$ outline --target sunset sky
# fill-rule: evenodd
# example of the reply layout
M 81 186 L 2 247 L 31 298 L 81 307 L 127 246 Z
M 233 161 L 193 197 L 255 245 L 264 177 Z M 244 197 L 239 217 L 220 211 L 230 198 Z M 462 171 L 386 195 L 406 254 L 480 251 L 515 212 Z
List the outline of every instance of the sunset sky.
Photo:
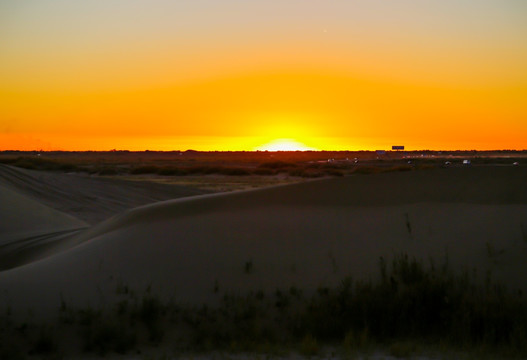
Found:
M 299 148 L 330 150 L 388 149 L 393 145 L 404 145 L 409 149 L 527 149 L 527 0 L 175 0 L 16 0 L 0 2 L 0 150 L 103 150 L 118 149 L 141 150 L 264 150 L 269 143 L 297 144 Z

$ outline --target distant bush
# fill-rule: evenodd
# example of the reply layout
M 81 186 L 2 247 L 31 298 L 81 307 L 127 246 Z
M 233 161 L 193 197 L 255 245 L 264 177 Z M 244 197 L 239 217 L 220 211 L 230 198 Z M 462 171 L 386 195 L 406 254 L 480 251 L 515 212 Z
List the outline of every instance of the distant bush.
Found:
M 244 176 L 251 175 L 251 171 L 249 169 L 238 167 L 224 167 L 226 168 L 221 168 L 218 172 L 219 174 L 235 176 Z
M 362 174 L 370 174 L 393 171 L 407 171 L 430 168 L 441 165 L 443 161 L 424 159 L 416 159 L 415 164 L 411 165 L 397 161 L 366 160 L 359 164 L 346 160 L 320 160 L 321 154 L 313 153 L 293 153 L 273 154 L 273 160 L 269 161 L 269 154 L 263 153 L 225 153 L 190 153 L 186 155 L 181 155 L 177 152 L 172 153 L 146 152 L 138 154 L 123 152 L 96 153 L 60 154 L 18 156 L 10 155 L 6 157 L 0 158 L 0 163 L 16 166 L 27 169 L 68 172 L 87 172 L 91 174 L 106 175 L 118 175 L 124 173 L 135 175 L 149 174 L 164 176 L 208 175 L 243 176 L 254 175 L 269 176 L 284 174 L 297 177 L 312 178 L 327 176 L 340 176 L 351 173 Z
M 258 165 L 259 168 L 275 169 L 279 169 L 295 167 L 298 165 L 296 164 L 291 162 L 281 161 L 272 161 L 270 162 L 264 162 Z
M 338 176 L 336 177 L 344 176 L 344 172 L 340 170 L 334 169 L 326 169 L 324 173 L 330 176 Z
M 198 165 L 182 167 L 147 165 L 136 167 L 130 169 L 130 174 L 134 175 L 143 174 L 154 174 L 166 176 L 175 176 L 198 175 L 208 175 L 213 174 L 233 176 L 244 176 L 252 174 L 252 170 L 248 168 L 243 167 L 208 165 Z
M 29 159 L 21 159 L 17 161 L 10 164 L 12 165 L 21 168 L 33 170 L 38 169 L 42 169 L 43 167 L 44 166 L 39 166 L 39 162 L 33 161 Z M 46 164 L 48 169 L 50 164 Z
M 155 174 L 159 172 L 160 170 L 161 169 L 157 166 L 151 165 L 143 165 L 145 166 L 140 166 L 131 168 L 130 170 L 130 174 L 138 175 L 139 174 Z
M 106 166 L 101 168 L 96 169 L 96 173 L 100 175 L 117 175 L 118 173 L 117 169 L 114 167 L 110 167 Z
M 294 169 L 288 169 L 287 173 L 291 176 L 301 177 L 306 178 L 316 178 L 325 176 L 324 172 L 310 169 L 300 168 L 296 168 Z
M 323 170 L 330 169 L 343 169 L 350 168 L 352 165 L 349 163 L 345 162 L 329 162 L 323 161 L 325 162 L 315 162 L 306 164 L 306 167 L 314 169 L 325 169 Z
M 251 170 L 247 168 L 241 167 L 233 167 L 210 165 L 198 165 L 185 168 L 182 168 L 177 171 L 175 171 L 174 175 L 207 175 L 214 174 L 234 176 L 242 176 L 251 175 Z
M 78 171 L 77 165 L 69 163 L 62 161 L 55 160 L 38 157 L 19 157 L 17 158 L 6 158 L 1 160 L 1 164 L 2 163 L 22 168 L 34 170 L 57 171 Z
M 78 167 L 76 165 L 65 163 L 61 163 L 60 165 L 59 163 L 55 170 L 62 171 L 72 172 L 78 170 Z
M 361 174 L 373 174 L 389 172 L 394 172 L 411 171 L 415 168 L 410 165 L 397 165 L 395 166 L 386 167 L 382 166 L 359 166 L 355 167 L 352 171 L 352 173 Z
M 7 157 L 5 158 L 0 158 L 0 163 L 3 164 L 12 164 L 17 161 L 21 157 L 17 158 L 11 157 Z
M 157 172 L 157 174 L 167 176 L 183 176 L 188 174 L 189 173 L 187 169 L 179 167 L 161 167 Z
M 269 168 L 259 168 L 259 167 L 253 170 L 253 174 L 258 175 L 266 175 L 270 176 L 275 175 L 278 173 L 277 170 Z
M 191 166 L 187 168 L 188 174 L 202 174 L 200 175 L 206 174 L 204 175 L 211 174 L 216 174 L 220 173 L 224 169 L 220 166 L 206 165 L 194 165 L 196 166 Z
M 379 167 L 369 166 L 359 166 L 355 168 L 354 168 L 352 172 L 358 174 L 374 174 L 383 172 L 383 169 Z

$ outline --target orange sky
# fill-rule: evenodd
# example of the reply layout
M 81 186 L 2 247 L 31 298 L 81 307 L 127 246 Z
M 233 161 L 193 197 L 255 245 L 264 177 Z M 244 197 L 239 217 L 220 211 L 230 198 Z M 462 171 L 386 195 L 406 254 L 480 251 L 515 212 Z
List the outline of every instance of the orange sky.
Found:
M 517 1 L 429 1 L 424 5 L 416 0 L 362 2 L 285 0 L 252 2 L 199 0 L 187 5 L 166 1 L 43 1 L 0 5 L 0 149 L 85 150 L 129 149 L 134 150 L 252 150 L 277 139 L 292 139 L 311 148 L 329 150 L 383 149 L 399 143 L 410 149 L 527 149 L 527 6 Z

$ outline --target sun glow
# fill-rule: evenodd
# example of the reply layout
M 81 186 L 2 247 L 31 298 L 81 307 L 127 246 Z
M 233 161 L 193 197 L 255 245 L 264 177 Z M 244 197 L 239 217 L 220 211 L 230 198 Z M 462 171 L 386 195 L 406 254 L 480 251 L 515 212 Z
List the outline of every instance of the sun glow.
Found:
M 254 150 L 267 151 L 305 151 L 316 150 L 315 148 L 309 147 L 306 145 L 297 141 L 290 139 L 277 139 L 258 147 Z

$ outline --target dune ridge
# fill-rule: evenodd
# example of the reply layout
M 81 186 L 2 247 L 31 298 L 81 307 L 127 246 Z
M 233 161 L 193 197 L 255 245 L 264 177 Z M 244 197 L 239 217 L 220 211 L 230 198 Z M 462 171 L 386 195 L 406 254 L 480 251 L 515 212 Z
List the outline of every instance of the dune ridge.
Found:
M 0 270 L 16 267 L 55 254 L 79 243 L 74 237 L 95 224 L 133 207 L 167 199 L 204 194 L 204 191 L 182 186 L 120 180 L 108 178 L 95 178 L 81 175 L 28 170 L 0 164 L 0 249 Z
M 75 306 L 110 304 L 116 299 L 116 288 L 124 284 L 139 291 L 149 287 L 160 296 L 188 303 L 208 303 L 217 301 L 219 294 L 227 292 L 241 293 L 252 290 L 272 291 L 293 285 L 308 290 L 334 283 L 349 275 L 359 279 L 375 277 L 379 258 L 405 253 L 426 261 L 447 259 L 458 270 L 477 271 L 482 279 L 489 270 L 498 279 L 513 288 L 526 290 L 524 258 L 527 254 L 527 191 L 524 187 L 527 171 L 521 168 L 473 169 L 444 169 L 335 178 L 255 190 L 166 201 L 130 210 L 69 239 L 79 245 L 42 260 L 2 272 L 0 287 L 6 291 L 0 302 L 16 304 L 19 309 L 31 308 L 37 313 L 50 315 L 62 300 Z
M 216 211 L 278 206 L 316 207 L 346 207 L 391 206 L 423 202 L 440 203 L 457 203 L 495 205 L 514 204 L 527 204 L 527 172 L 509 168 L 499 168 L 494 172 L 495 176 L 489 176 L 489 169 L 438 169 L 414 173 L 406 172 L 396 174 L 388 173 L 371 176 L 354 176 L 342 178 L 318 179 L 295 184 L 287 184 L 258 189 L 242 190 L 228 193 L 210 194 L 158 202 L 128 210 L 108 222 L 96 226 L 82 236 L 85 240 L 129 223 L 145 222 L 183 216 L 188 217 Z
M 85 175 L 47 172 L 17 168 L 12 166 L 0 164 L 0 185 L 15 191 L 47 206 L 68 214 L 93 225 L 109 218 L 128 209 L 162 200 L 199 195 L 208 192 L 180 185 L 169 185 L 150 182 L 132 181 L 110 178 L 93 177 Z

